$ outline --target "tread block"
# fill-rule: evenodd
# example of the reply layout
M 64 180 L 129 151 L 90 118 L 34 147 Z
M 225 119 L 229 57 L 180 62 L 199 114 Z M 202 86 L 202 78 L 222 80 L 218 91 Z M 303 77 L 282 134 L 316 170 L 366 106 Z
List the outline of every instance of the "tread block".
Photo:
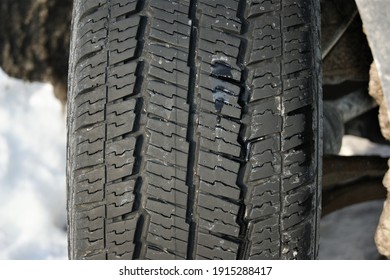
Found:
M 199 226 L 213 232 L 218 232 L 237 237 L 239 233 L 239 227 L 236 222 L 236 217 L 239 210 L 239 206 L 227 201 L 220 198 L 215 197 L 208 195 L 200 194 L 198 200 L 199 202 L 197 210 L 199 217 L 200 217 Z
M 271 138 L 267 138 L 263 140 L 252 142 L 249 155 L 249 160 L 248 164 L 249 172 L 249 181 L 253 181 L 263 179 L 281 173 L 282 160 L 280 152 L 280 138 L 277 134 L 276 136 Z
M 110 218 L 121 216 L 132 212 L 135 196 L 134 192 L 135 184 L 135 180 L 129 180 L 127 181 L 123 181 L 118 183 L 114 183 L 106 186 L 107 211 L 107 218 L 112 219 Z
M 116 47 L 114 48 L 116 49 L 110 50 L 110 62 L 109 60 L 110 65 L 115 65 L 125 61 L 126 60 L 134 58 L 136 51 L 137 41 L 134 39 L 129 39 L 122 43 L 129 45 L 128 46 L 123 46 L 122 49 L 121 49 L 119 44 L 115 43 L 112 44 Z
M 200 144 L 202 147 L 206 147 L 212 151 L 221 153 L 230 154 L 234 156 L 239 157 L 240 156 L 241 148 L 240 146 L 231 144 L 226 142 L 223 138 L 215 137 L 213 141 L 204 137 L 200 137 Z
M 187 153 L 189 148 L 189 145 L 185 138 L 178 136 L 174 134 L 170 137 L 164 135 L 164 134 L 157 132 L 152 131 L 150 134 L 150 139 L 149 137 L 150 144 L 160 148 L 168 152 L 177 151 L 179 151 L 183 153 Z
M 200 75 L 199 82 L 199 86 L 206 89 L 213 91 L 217 91 L 218 90 L 223 91 L 231 96 L 231 101 L 238 107 L 239 107 L 238 103 L 238 99 L 240 92 L 240 87 L 229 82 L 222 80 L 219 78 L 210 75 L 212 74 L 211 71 L 209 75 L 207 75 L 203 73 Z M 204 99 L 212 101 L 214 99 L 209 95 L 206 92 Z
M 282 0 L 258 0 L 254 1 L 250 1 L 249 9 L 247 17 L 250 17 L 259 16 L 263 14 L 281 10 L 280 9 L 280 1 Z
M 117 179 L 132 175 L 135 160 L 134 156 L 134 152 L 136 140 L 135 138 L 125 138 L 118 141 L 112 142 L 106 144 L 106 156 L 105 156 L 107 168 L 107 182 L 113 181 Z
M 312 236 L 314 228 L 313 224 L 309 222 L 305 222 L 299 227 L 289 231 L 282 234 L 282 246 L 284 254 L 282 256 L 283 259 L 311 259 L 313 254 L 314 249 L 313 247 Z M 305 247 L 305 250 L 300 249 Z
M 170 24 L 175 24 L 175 22 L 190 26 L 191 26 L 191 20 L 189 19 L 188 12 L 183 13 L 183 12 L 176 10 L 173 12 L 171 12 L 167 10 L 162 10 L 162 9 L 152 5 L 155 3 L 151 3 L 151 6 L 154 13 L 154 18 L 158 19 Z M 177 4 L 180 4 L 175 6 L 179 6 L 181 10 L 188 10 L 188 5 L 184 5 L 186 4 L 182 2 Z M 172 30 L 172 27 L 168 28 Z
M 187 97 L 187 92 L 184 88 L 175 86 L 175 85 L 156 80 L 150 80 L 148 84 L 148 91 L 150 95 L 156 94 L 160 94 L 170 98 L 177 97 L 181 97 L 179 98 L 186 99 Z
M 155 94 L 150 97 L 148 111 L 157 115 L 166 116 L 165 119 L 175 121 L 183 125 L 187 125 L 188 111 L 188 105 L 186 104 L 186 100 L 179 98 L 168 98 L 159 94 Z
M 104 56 L 100 55 L 96 55 L 84 60 L 83 60 L 77 65 L 76 70 L 78 83 L 89 83 L 89 84 L 93 83 L 96 78 L 102 75 L 104 76 L 105 75 L 106 65 L 107 64 L 104 58 Z
M 99 252 L 101 253 L 91 255 L 87 255 L 82 259 L 89 260 L 105 260 L 107 259 L 107 255 L 106 252 Z
M 250 160 L 249 160 L 253 168 L 260 168 L 266 163 L 271 163 L 271 165 L 275 166 L 279 166 L 281 165 L 281 157 L 279 151 L 275 149 L 275 150 L 271 149 L 267 149 L 256 153 L 256 151 L 252 150 L 250 156 Z M 280 167 L 279 168 L 275 168 L 275 172 L 274 173 L 278 174 L 280 171 Z M 260 143 L 259 142 L 255 142 L 254 146 L 258 146 L 256 145 Z M 276 146 L 280 143 L 275 143 Z
M 175 205 L 179 205 L 185 208 L 187 204 L 188 188 L 184 181 L 175 178 L 167 179 L 161 177 L 153 174 L 150 174 L 148 182 L 147 191 L 149 197 L 153 197 L 157 199 L 169 202 Z
M 176 37 L 182 36 L 182 40 L 186 37 L 190 38 L 189 37 L 191 32 L 190 29 L 191 29 L 187 22 L 185 23 L 180 22 L 184 20 L 183 19 L 187 19 L 188 22 L 188 17 L 184 15 L 177 14 L 175 17 L 177 18 L 181 18 L 182 20 L 180 21 L 167 22 L 167 21 L 158 17 L 152 18 L 151 24 L 151 28 L 153 28 L 157 30 L 166 32 L 167 34 L 174 35 L 175 33 L 179 36 Z
M 251 244 L 249 254 L 249 259 L 279 259 L 279 242 L 280 238 L 279 231 L 279 219 L 278 215 L 276 215 L 271 217 L 264 220 L 258 221 L 253 221 L 249 223 L 249 240 L 251 240 Z
M 136 115 L 134 111 L 135 110 L 136 100 L 131 98 L 130 100 L 126 100 L 119 103 L 109 104 L 108 103 L 106 111 L 107 117 L 107 138 L 110 139 L 132 132 L 134 127 L 134 123 Z
M 199 116 L 199 125 L 205 128 L 208 128 L 211 132 L 215 130 L 215 133 L 206 133 L 208 130 L 204 130 L 206 138 L 213 139 L 216 137 L 222 137 L 231 143 L 237 143 L 238 136 L 240 129 L 240 124 L 234 121 L 224 118 L 218 118 L 218 116 L 212 114 L 207 112 L 202 112 Z
M 205 1 L 201 0 L 198 4 L 198 8 L 202 13 L 199 25 L 202 27 L 208 27 L 212 26 L 213 28 L 225 30 L 234 33 L 239 34 L 241 29 L 240 19 L 237 17 L 238 1 L 227 0 L 223 1 L 218 0 L 210 1 Z
M 76 123 L 76 127 L 78 128 L 84 126 L 93 125 L 104 121 L 105 116 L 104 115 L 105 101 L 104 99 L 91 104 L 86 105 L 88 106 L 83 106 L 82 110 L 79 110 L 79 115 L 77 115 Z
M 185 258 L 167 251 L 164 251 L 157 249 L 153 246 L 148 246 L 146 250 L 146 254 L 145 257 L 146 259 L 155 260 L 184 260 Z
M 281 209 L 280 200 L 280 196 L 279 192 L 280 188 L 280 179 L 276 176 L 267 180 L 251 184 L 246 198 L 248 202 L 247 207 L 247 218 L 251 220 L 256 219 L 273 214 L 279 213 Z
M 232 35 L 225 32 L 214 30 L 209 27 L 205 27 L 200 30 L 199 39 L 199 49 L 209 52 L 216 55 L 214 59 L 220 60 L 224 60 L 223 56 L 229 56 L 237 59 L 239 52 L 239 47 L 241 43 L 240 39 Z M 202 32 L 203 29 L 206 32 Z
M 213 183 L 218 181 L 223 183 L 227 185 L 235 185 L 237 180 L 237 173 L 239 168 L 239 164 L 223 157 L 224 156 L 217 155 L 212 153 L 208 153 L 201 151 L 199 154 L 199 159 L 198 172 L 200 179 L 210 183 Z
M 137 82 L 137 71 L 138 63 L 134 62 L 118 65 L 114 67 L 110 67 L 108 71 L 108 79 L 107 77 L 108 89 L 107 96 L 108 102 L 111 102 L 121 98 L 123 98 L 137 94 L 135 86 Z
M 281 108 L 279 96 L 274 98 L 270 98 L 263 100 L 259 103 L 256 103 L 256 105 L 249 108 L 251 115 L 252 115 L 250 125 L 248 128 L 246 133 L 249 140 L 256 138 L 260 138 L 272 134 L 280 133 L 282 129 L 282 117 L 280 113 Z
M 136 81 L 135 71 L 136 73 L 137 64 L 135 63 L 126 63 L 128 64 L 123 64 L 115 67 L 111 67 L 109 71 L 108 80 L 108 85 L 110 89 L 114 89 L 119 90 L 127 86 L 131 86 L 132 84 L 133 88 Z M 119 96 L 116 94 L 109 94 L 111 95 L 115 95 L 116 98 L 123 97 L 125 96 Z M 113 101 L 114 99 L 110 96 L 111 97 L 109 101 Z M 128 92 L 129 95 L 133 92 Z
M 185 258 L 187 249 L 187 242 L 189 234 L 189 224 L 186 223 L 186 210 L 176 205 L 148 199 L 146 203 L 146 210 L 149 212 L 150 218 L 149 228 L 147 238 L 147 242 L 152 245 L 162 246 L 166 248 L 176 255 Z
M 190 37 L 180 33 L 174 31 L 173 34 L 168 33 L 168 32 L 157 29 L 156 29 L 152 27 L 150 33 L 150 37 L 158 41 L 164 42 L 170 45 L 173 45 L 177 47 L 184 48 L 188 47 L 190 41 Z
M 76 190 L 75 201 L 76 205 L 94 202 L 98 202 L 103 200 L 104 196 L 103 190 L 104 188 L 105 179 L 104 166 L 99 166 L 97 167 L 91 168 L 87 170 L 86 169 L 82 169 L 79 174 L 75 176 L 75 182 Z
M 139 29 L 141 16 L 133 16 L 110 24 L 110 41 L 109 45 L 110 49 L 109 54 L 109 61 L 110 65 L 116 65 L 122 62 L 132 59 L 136 58 L 137 47 L 138 43 L 137 36 Z
M 88 155 L 92 155 L 99 152 L 103 150 L 104 142 L 104 125 L 100 125 L 95 127 L 90 130 L 86 130 L 80 131 L 77 136 L 77 155 L 88 154 Z
M 150 223 L 149 229 L 149 233 L 147 237 L 147 242 L 152 244 L 156 244 L 174 252 L 182 257 L 186 257 L 188 236 L 188 232 L 174 227 L 168 228 L 170 229 L 165 228 L 159 224 Z
M 149 212 L 150 218 L 152 222 L 159 224 L 166 228 L 170 228 L 173 226 L 182 230 L 188 231 L 189 226 L 186 222 L 186 210 L 179 206 L 164 202 L 155 200 L 148 199 L 146 203 L 146 208 Z
M 291 194 L 285 195 L 284 198 L 286 207 L 282 213 L 287 216 L 291 214 L 292 213 L 297 213 L 302 214 L 303 217 L 305 213 L 307 214 L 310 212 L 310 208 L 314 205 L 311 204 L 313 200 L 314 190 L 312 186 L 308 185 L 299 189 Z
M 216 182 L 213 184 L 211 184 L 202 180 L 201 179 L 199 189 L 201 193 L 207 194 L 211 194 L 216 196 L 229 198 L 235 200 L 239 200 L 240 196 L 240 188 L 237 186 L 232 186 L 226 185 L 220 182 Z
M 311 61 L 306 55 L 297 54 L 298 51 L 288 57 L 291 58 L 285 62 L 284 63 L 283 74 L 286 75 L 297 73 L 297 72 L 310 69 Z
M 201 110 L 204 112 L 212 112 L 221 114 L 224 117 L 230 117 L 234 118 L 239 119 L 239 118 L 241 114 L 241 110 L 238 108 L 233 106 L 229 103 L 230 99 L 229 96 L 224 93 L 218 92 L 215 96 L 215 100 L 212 102 L 207 101 L 202 99 L 200 103 Z
M 107 224 L 106 229 L 106 240 L 108 249 L 107 254 L 108 259 L 125 259 L 132 258 L 134 251 L 135 246 L 134 241 L 134 236 L 138 220 L 138 216 L 135 215 L 129 219 Z
M 105 7 L 106 1 L 104 0 L 85 0 L 84 2 L 83 0 L 83 5 L 80 5 L 80 12 L 81 18 L 82 18 L 87 15 L 92 13 L 97 10 L 104 8 L 106 9 L 106 5 Z
M 299 76 L 299 77 L 288 79 L 284 82 L 284 94 L 283 98 L 284 108 L 287 113 L 289 113 L 302 107 L 311 105 L 313 102 L 313 97 L 311 93 L 313 89 L 309 79 Z M 312 75 L 308 74 L 309 78 Z
M 148 145 L 146 154 L 167 164 L 173 165 L 174 166 L 181 167 L 185 168 L 187 165 L 187 153 L 181 152 L 176 150 L 168 151 L 161 148 L 153 145 Z
M 104 39 L 107 35 L 106 32 L 101 32 L 100 37 L 100 39 L 96 39 L 93 41 L 91 40 L 87 42 L 81 46 L 78 46 L 78 48 L 75 53 L 75 57 L 76 57 L 78 62 L 80 62 L 91 57 L 95 55 L 99 55 L 104 56 L 105 54 L 104 50 L 105 48 L 105 44 Z M 80 83 L 82 84 L 76 84 L 75 88 L 76 88 L 75 92 L 84 90 L 87 88 L 85 83 Z M 91 84 L 87 86 L 91 87 Z
M 155 10 L 156 15 L 154 16 L 158 16 L 161 10 L 165 11 L 171 14 L 171 16 L 174 15 L 173 17 L 175 17 L 181 14 L 183 14 L 188 15 L 189 11 L 189 1 L 186 0 L 177 2 L 173 2 L 157 0 L 152 0 L 150 1 L 150 5 L 153 9 L 154 8 L 159 10 Z
M 90 106 L 96 103 L 99 103 L 104 102 L 105 104 L 106 98 L 106 91 L 105 87 L 98 87 L 92 91 L 76 96 L 74 102 L 75 102 L 75 106 L 80 114 L 82 114 L 89 111 L 89 106 Z M 82 125 L 84 124 L 79 123 Z
M 136 11 L 137 5 L 139 1 L 137 0 L 112 0 L 111 5 L 111 16 L 115 18 L 115 17 L 119 17 L 127 14 Z
M 187 130 L 187 128 L 182 126 L 176 125 L 175 123 L 164 121 L 160 119 L 149 118 L 147 124 L 147 128 L 162 134 L 168 137 L 173 137 L 171 136 L 176 135 L 183 138 L 186 138 Z
M 211 234 L 200 232 L 198 234 L 198 244 L 196 250 L 197 259 L 201 259 L 232 260 L 236 259 L 236 255 L 238 250 L 239 245 L 231 241 L 217 237 Z
M 238 142 L 240 126 L 237 122 L 223 118 L 219 118 L 211 113 L 203 112 L 198 117 L 199 124 L 198 128 L 198 132 L 201 136 L 200 140 L 201 146 L 213 151 L 218 152 L 229 154 L 234 156 L 239 157 L 241 149 L 241 146 Z
M 201 17 L 201 25 L 204 27 L 208 27 L 212 26 L 212 28 L 221 30 L 225 30 L 229 31 L 233 33 L 239 34 L 241 29 L 241 24 L 238 19 L 235 21 L 231 19 L 227 19 L 224 15 L 220 15 L 210 16 L 206 14 L 208 13 L 204 13 Z
M 266 14 L 261 17 L 261 20 L 253 21 L 254 28 L 252 34 L 254 39 L 250 46 L 251 50 L 248 63 L 250 64 L 259 62 L 273 58 L 281 56 L 283 51 L 282 48 L 282 40 L 280 22 L 280 16 L 276 15 L 270 15 Z
M 75 136 L 76 140 L 76 163 L 75 170 L 82 168 L 95 165 L 102 164 L 104 156 L 103 155 L 104 144 L 105 126 L 102 124 L 86 129 L 81 129 L 77 131 Z
M 282 191 L 284 192 L 288 192 L 299 187 L 308 182 L 310 182 L 311 178 L 310 174 L 307 174 L 306 168 L 296 165 L 289 169 L 289 173 L 293 175 L 285 176 L 282 179 Z
M 306 52 L 310 50 L 310 34 L 308 29 L 303 27 L 302 28 L 296 29 L 292 29 L 284 34 L 284 46 L 287 54 L 288 53 L 292 51 L 298 51 L 301 53 Z
M 273 64 L 275 63 L 267 65 L 267 67 L 258 67 L 253 73 L 253 80 L 252 85 L 253 89 L 252 94 L 250 98 L 250 102 L 252 102 L 263 99 L 268 97 L 280 95 L 282 92 L 281 72 L 279 64 Z
M 284 27 L 290 27 L 298 25 L 306 24 L 306 23 L 311 21 L 307 18 L 310 14 L 308 10 L 309 6 L 310 5 L 306 5 L 305 1 L 298 1 L 300 2 L 294 1 L 289 0 L 284 2 L 283 3 L 284 9 L 283 20 Z
M 184 182 L 185 182 L 186 178 L 186 172 L 183 170 L 178 168 L 176 169 L 171 166 L 169 166 L 159 162 L 159 163 L 151 161 L 147 161 L 146 166 L 146 170 L 152 174 L 159 176 L 168 180 L 170 180 L 173 178 L 175 178 Z
M 212 211 L 198 207 L 198 213 L 199 213 L 201 217 L 199 220 L 199 228 L 208 231 L 215 233 L 219 233 L 236 237 L 240 236 L 239 235 L 240 227 L 237 225 L 230 224 L 218 219 L 219 215 L 218 214 L 220 213 L 214 213 Z M 202 219 L 202 216 L 207 217 L 207 219 Z M 213 213 L 216 217 L 214 218 L 212 217 Z M 214 221 L 209 221 L 212 220 Z
M 102 206 L 92 207 L 91 209 L 77 212 L 76 215 L 75 221 L 77 225 L 77 235 L 76 246 L 80 249 L 77 251 L 89 250 L 82 254 L 77 257 L 79 258 L 83 258 L 90 254 L 98 251 L 104 248 L 104 222 L 105 206 L 101 205 Z
M 149 74 L 155 77 L 160 79 L 161 81 L 165 81 L 170 83 L 174 85 L 181 86 L 187 88 L 189 83 L 189 69 L 186 69 L 182 71 L 181 69 L 175 68 L 170 72 L 169 70 L 164 69 L 162 65 L 159 64 L 160 59 L 156 59 L 156 63 L 152 64 L 149 69 Z M 179 63 L 179 67 L 183 69 L 184 69 L 185 65 L 184 63 Z
M 107 17 L 108 9 L 104 8 L 106 9 L 99 9 L 94 12 L 81 20 L 82 21 L 78 22 L 77 31 L 80 39 L 85 38 L 83 37 L 90 33 L 95 35 L 99 30 L 104 30 L 107 23 Z M 79 44 L 82 44 L 81 40 Z
M 307 118 L 305 114 L 296 114 L 298 115 L 293 115 L 285 118 L 284 127 L 282 134 L 283 139 L 282 144 L 282 151 L 286 151 L 294 147 L 301 145 L 305 141 L 307 133 L 305 130 L 307 123 Z

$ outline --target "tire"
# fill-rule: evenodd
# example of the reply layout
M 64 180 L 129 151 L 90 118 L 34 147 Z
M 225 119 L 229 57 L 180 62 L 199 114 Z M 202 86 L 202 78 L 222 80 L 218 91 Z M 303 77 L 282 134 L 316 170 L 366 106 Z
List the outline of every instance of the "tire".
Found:
M 67 169 L 69 236 L 69 258 L 74 259 L 313 259 L 317 256 L 320 207 L 321 157 L 321 101 L 319 33 L 319 0 L 199 0 L 195 1 L 127 0 L 76 0 L 74 4 L 69 82 L 68 125 L 68 164 Z

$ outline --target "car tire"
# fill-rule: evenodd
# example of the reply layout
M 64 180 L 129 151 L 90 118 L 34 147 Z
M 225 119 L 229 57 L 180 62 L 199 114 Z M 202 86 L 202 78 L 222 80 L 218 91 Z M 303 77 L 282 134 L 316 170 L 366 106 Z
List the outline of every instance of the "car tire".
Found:
M 193 0 L 189 1 L 133 0 L 74 0 L 68 98 L 68 163 L 67 167 L 69 255 L 70 259 L 315 259 L 317 254 L 321 187 L 321 56 L 319 48 L 320 15 L 319 0 Z

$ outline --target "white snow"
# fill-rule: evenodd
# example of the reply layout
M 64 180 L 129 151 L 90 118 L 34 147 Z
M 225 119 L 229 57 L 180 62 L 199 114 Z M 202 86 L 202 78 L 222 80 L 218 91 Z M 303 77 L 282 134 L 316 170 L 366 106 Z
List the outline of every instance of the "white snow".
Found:
M 345 135 L 342 140 L 342 145 L 340 155 L 344 156 L 361 155 L 377 155 L 383 157 L 390 157 L 390 146 L 373 143 L 367 139 L 355 136 L 349 135 Z
M 66 241 L 65 162 L 65 148 L 66 138 L 65 119 L 60 102 L 54 97 L 52 86 L 48 84 L 34 83 L 27 83 L 8 77 L 0 68 L 0 259 L 67 259 Z

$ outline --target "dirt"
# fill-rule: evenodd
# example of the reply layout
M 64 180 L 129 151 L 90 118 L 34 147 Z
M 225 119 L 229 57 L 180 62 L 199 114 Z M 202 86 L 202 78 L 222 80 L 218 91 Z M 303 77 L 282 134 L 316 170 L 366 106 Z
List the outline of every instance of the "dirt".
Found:
M 72 0 L 1 0 L 0 5 L 0 66 L 8 75 L 28 81 L 40 81 L 49 82 L 54 85 L 56 95 L 63 103 L 66 99 L 66 84 L 67 78 L 70 34 L 69 30 L 71 20 Z
M 370 74 L 369 91 L 370 95 L 375 99 L 379 106 L 379 114 L 378 118 L 381 129 L 382 135 L 388 140 L 390 140 L 390 123 L 389 119 L 387 103 L 384 97 L 383 91 L 381 83 L 375 63 L 372 63 L 370 70 Z M 375 241 L 379 252 L 388 258 L 390 258 L 390 190 L 390 169 L 386 174 L 383 180 L 383 185 L 387 188 L 388 194 L 387 200 L 385 201 L 383 210 L 376 233 L 375 237 Z M 390 166 L 390 161 L 388 162 L 389 166 Z

